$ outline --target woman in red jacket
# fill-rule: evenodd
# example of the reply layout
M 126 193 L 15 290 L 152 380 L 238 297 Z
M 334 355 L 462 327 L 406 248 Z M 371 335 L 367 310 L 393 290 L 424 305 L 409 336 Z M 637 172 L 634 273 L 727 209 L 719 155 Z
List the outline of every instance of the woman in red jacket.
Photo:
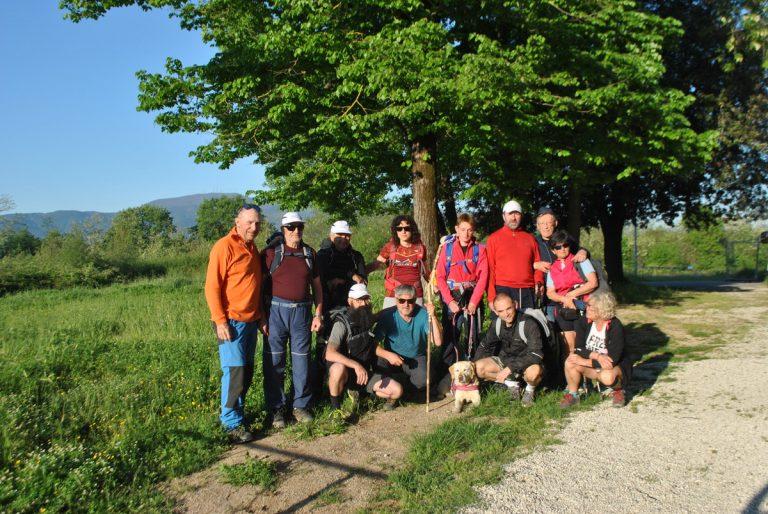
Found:
M 426 247 L 421 241 L 420 234 L 415 220 L 410 215 L 398 215 L 392 221 L 390 228 L 391 238 L 382 248 L 376 260 L 367 266 L 368 273 L 386 265 L 385 280 L 385 296 L 383 308 L 391 307 L 396 305 L 394 290 L 398 285 L 411 285 L 416 289 L 417 303 L 423 306 L 423 291 L 421 278 L 428 279 L 428 272 L 426 264 Z
M 577 264 L 574 260 L 574 255 L 571 251 L 570 244 L 572 240 L 569 234 L 562 230 L 554 233 L 548 241 L 549 247 L 556 259 L 551 265 L 546 279 L 547 285 L 547 296 L 555 305 L 555 320 L 564 337 L 567 347 L 564 351 L 566 355 L 574 351 L 576 338 L 575 322 L 579 317 L 577 309 L 583 311 L 583 303 L 598 286 L 598 277 L 589 259 Z M 574 302 L 581 300 L 579 308 Z

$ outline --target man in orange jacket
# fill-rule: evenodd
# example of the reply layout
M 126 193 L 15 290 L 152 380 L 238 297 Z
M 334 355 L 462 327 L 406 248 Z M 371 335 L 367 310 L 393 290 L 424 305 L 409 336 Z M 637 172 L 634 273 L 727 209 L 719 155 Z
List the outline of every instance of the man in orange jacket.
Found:
M 245 203 L 239 210 L 235 219 L 235 227 L 224 237 L 218 240 L 212 247 L 206 276 L 205 295 L 217 337 L 220 362 L 222 371 L 220 419 L 232 443 L 244 443 L 253 440 L 253 436 L 244 425 L 244 400 L 253 378 L 256 329 L 260 328 L 266 334 L 266 326 L 261 303 L 261 288 L 262 276 L 260 254 L 253 242 L 260 229 L 261 221 L 260 207 Z

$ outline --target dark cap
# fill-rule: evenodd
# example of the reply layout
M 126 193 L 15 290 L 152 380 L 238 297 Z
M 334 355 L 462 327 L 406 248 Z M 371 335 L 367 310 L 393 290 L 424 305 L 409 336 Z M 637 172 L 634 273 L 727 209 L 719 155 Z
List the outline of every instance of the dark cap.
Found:
M 557 216 L 554 211 L 554 210 L 547 206 L 540 208 L 537 213 L 536 218 L 546 214 L 549 214 L 557 218 Z

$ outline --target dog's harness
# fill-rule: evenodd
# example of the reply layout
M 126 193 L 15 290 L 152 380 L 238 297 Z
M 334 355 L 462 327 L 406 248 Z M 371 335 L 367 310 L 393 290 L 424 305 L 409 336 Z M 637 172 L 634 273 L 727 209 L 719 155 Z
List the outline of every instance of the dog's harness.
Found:
M 478 391 L 479 389 L 479 385 L 477 384 L 460 385 L 456 384 L 452 384 L 451 386 L 451 390 L 452 392 L 459 391 Z

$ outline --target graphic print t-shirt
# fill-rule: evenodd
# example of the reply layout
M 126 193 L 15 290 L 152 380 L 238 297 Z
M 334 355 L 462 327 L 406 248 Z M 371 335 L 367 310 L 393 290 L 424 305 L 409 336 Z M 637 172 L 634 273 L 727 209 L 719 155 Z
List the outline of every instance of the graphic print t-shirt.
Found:
M 593 323 L 587 338 L 586 345 L 586 349 L 590 351 L 594 351 L 600 354 L 607 354 L 606 343 L 606 334 L 607 324 L 600 330 L 597 329 L 597 323 Z
M 423 293 L 421 283 L 420 276 L 423 264 L 421 260 L 425 254 L 425 248 L 422 243 L 414 244 L 410 247 L 396 246 L 390 241 L 380 250 L 380 256 L 388 261 L 388 268 L 387 273 L 391 273 L 390 277 L 402 284 L 413 285 L 416 289 L 417 297 L 422 297 Z M 393 296 L 393 292 L 387 289 L 387 296 Z M 391 265 L 391 271 L 388 269 Z

